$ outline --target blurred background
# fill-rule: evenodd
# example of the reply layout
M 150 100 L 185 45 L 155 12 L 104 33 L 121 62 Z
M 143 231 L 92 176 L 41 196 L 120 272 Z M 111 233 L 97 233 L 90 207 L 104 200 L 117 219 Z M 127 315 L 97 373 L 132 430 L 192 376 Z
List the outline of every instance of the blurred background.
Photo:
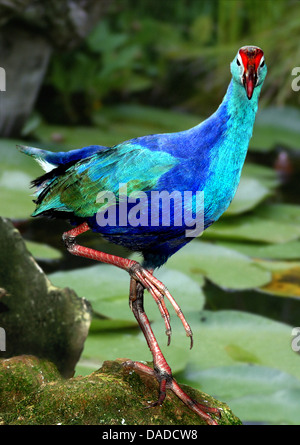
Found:
M 152 360 L 147 346 L 136 325 L 127 304 L 129 281 L 127 275 L 109 266 L 95 265 L 66 253 L 61 242 L 61 234 L 69 226 L 62 222 L 30 218 L 33 208 L 29 182 L 41 173 L 40 168 L 15 149 L 17 143 L 55 150 L 68 150 L 94 144 L 110 146 L 127 139 L 146 134 L 184 130 L 197 124 L 214 112 L 221 102 L 230 80 L 229 65 L 240 46 L 248 44 L 258 45 L 264 50 L 268 73 L 262 92 L 253 136 L 237 195 L 222 219 L 172 258 L 158 274 L 181 306 L 194 332 L 195 346 L 190 352 L 181 326 L 172 311 L 173 339 L 170 348 L 165 348 L 164 328 L 159 312 L 151 301 L 146 306 L 165 355 L 178 379 L 224 400 L 245 423 L 300 424 L 300 357 L 291 345 L 293 327 L 300 326 L 300 108 L 300 2 L 296 0 L 174 0 L 136 2 L 132 0 L 52 0 L 44 3 L 31 0 L 0 0 L 0 146 L 0 215 L 11 219 L 22 234 L 29 249 L 54 285 L 71 287 L 92 303 L 93 317 L 89 333 L 76 373 L 85 375 L 98 368 L 104 360 L 127 356 L 135 360 Z M 129 253 L 88 234 L 82 241 L 87 245 L 124 256 Z

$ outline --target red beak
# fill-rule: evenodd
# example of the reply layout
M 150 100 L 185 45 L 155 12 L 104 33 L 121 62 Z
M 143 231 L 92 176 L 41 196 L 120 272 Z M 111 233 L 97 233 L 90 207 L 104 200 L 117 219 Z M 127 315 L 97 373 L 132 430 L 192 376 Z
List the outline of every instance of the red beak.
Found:
M 244 73 L 244 85 L 247 95 L 248 99 L 250 100 L 252 97 L 255 85 L 256 85 L 257 77 L 256 73 L 255 66 L 251 64 L 250 66 L 250 63 Z

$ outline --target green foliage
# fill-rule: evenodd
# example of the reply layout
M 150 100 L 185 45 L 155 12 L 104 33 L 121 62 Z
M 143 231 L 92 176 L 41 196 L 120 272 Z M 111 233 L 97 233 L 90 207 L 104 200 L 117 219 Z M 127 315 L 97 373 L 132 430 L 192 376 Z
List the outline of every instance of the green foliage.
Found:
M 76 109 L 74 99 L 75 95 L 80 93 L 84 95 L 85 101 L 85 112 L 91 116 L 101 105 L 101 101 L 114 92 L 118 92 L 125 96 L 150 89 L 159 80 L 163 79 L 166 61 L 158 60 L 157 54 L 160 50 L 158 42 L 154 37 L 159 34 L 164 40 L 164 49 L 166 42 L 176 41 L 176 35 L 171 26 L 145 19 L 139 26 L 137 30 L 130 30 L 120 29 L 116 31 L 105 21 L 99 23 L 87 38 L 82 48 L 67 54 L 56 55 L 53 59 L 48 79 L 49 83 L 58 91 L 68 119 L 73 123 L 82 117 L 75 114 L 81 111 Z
M 69 123 L 93 122 L 94 113 L 105 103 L 111 103 L 122 98 L 147 104 L 151 103 L 183 107 L 208 114 L 207 103 L 213 108 L 220 103 L 229 78 L 229 70 L 225 71 L 239 46 L 252 43 L 262 47 L 265 51 L 269 72 L 264 91 L 265 102 L 279 104 L 299 104 L 299 97 L 291 88 L 291 71 L 299 57 L 298 43 L 300 35 L 300 3 L 294 0 L 263 0 L 220 1 L 202 0 L 193 0 L 182 2 L 165 2 L 163 10 L 157 3 L 146 2 L 142 4 L 129 1 L 117 3 L 95 27 L 80 47 L 67 53 L 54 53 L 46 82 L 54 93 L 41 108 L 50 120 L 63 119 Z

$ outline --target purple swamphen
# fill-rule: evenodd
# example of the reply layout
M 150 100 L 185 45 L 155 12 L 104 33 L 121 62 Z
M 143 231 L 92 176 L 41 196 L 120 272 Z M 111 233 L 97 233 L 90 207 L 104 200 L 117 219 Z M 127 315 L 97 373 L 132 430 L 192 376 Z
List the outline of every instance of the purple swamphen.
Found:
M 168 258 L 217 220 L 229 206 L 236 192 L 253 129 L 261 88 L 267 72 L 263 51 L 256 46 L 243 46 L 238 52 L 231 64 L 232 79 L 222 102 L 216 112 L 206 120 L 193 128 L 175 133 L 149 135 L 132 139 L 111 147 L 95 145 L 67 152 L 51 152 L 31 147 L 19 146 L 21 151 L 35 158 L 47 172 L 32 183 L 36 188 L 35 209 L 33 216 L 43 215 L 67 219 L 74 227 L 62 236 L 69 253 L 117 266 L 130 274 L 130 307 L 146 339 L 153 357 L 154 369 L 137 362 L 127 361 L 128 366 L 145 372 L 156 377 L 159 383 L 159 398 L 153 405 L 163 404 L 167 389 L 172 390 L 180 399 L 209 424 L 217 424 L 218 409 L 202 405 L 188 396 L 176 382 L 156 340 L 143 306 L 144 290 L 148 290 L 156 302 L 164 319 L 169 345 L 171 335 L 170 318 L 164 299 L 168 299 L 182 322 L 187 335 L 192 340 L 192 332 L 180 308 L 164 285 L 153 274 L 154 270 L 164 264 Z M 99 233 L 108 241 L 123 246 L 142 255 L 142 263 L 101 252 L 76 244 L 77 236 L 89 230 Z M 198 199 L 198 191 L 202 194 L 202 201 Z M 191 231 L 193 223 L 198 230 Z

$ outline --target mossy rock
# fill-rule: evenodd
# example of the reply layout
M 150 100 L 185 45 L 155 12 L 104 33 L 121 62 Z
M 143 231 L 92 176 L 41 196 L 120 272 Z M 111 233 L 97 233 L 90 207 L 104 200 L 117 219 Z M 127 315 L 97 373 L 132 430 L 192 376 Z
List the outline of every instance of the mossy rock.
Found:
M 75 424 L 86 425 L 94 424 L 99 425 L 197 425 L 202 423 L 198 416 L 191 411 L 172 393 L 168 392 L 165 402 L 162 406 L 146 409 L 151 401 L 155 400 L 158 394 L 158 383 L 151 377 L 131 370 L 123 366 L 125 360 L 111 361 L 104 362 L 102 368 L 88 376 L 63 379 L 54 365 L 50 362 L 31 356 L 21 356 L 0 361 L 0 409 L 1 413 L 0 422 L 4 424 L 22 424 L 49 425 L 58 424 L 71 425 Z M 182 384 L 186 392 L 201 403 L 221 408 L 222 416 L 218 420 L 218 424 L 241 424 L 240 420 L 231 412 L 227 405 L 203 393 Z

